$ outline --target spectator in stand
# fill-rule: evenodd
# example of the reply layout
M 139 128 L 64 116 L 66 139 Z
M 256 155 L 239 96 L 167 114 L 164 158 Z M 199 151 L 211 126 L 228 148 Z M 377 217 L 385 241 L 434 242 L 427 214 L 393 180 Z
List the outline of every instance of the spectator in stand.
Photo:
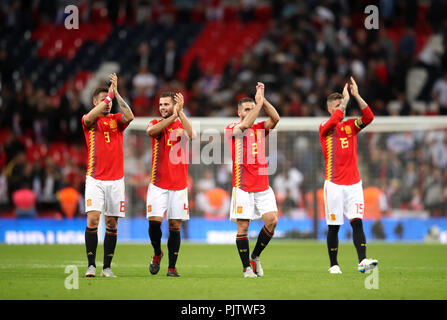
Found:
M 75 216 L 79 214 L 79 206 L 81 198 L 81 194 L 74 188 L 67 185 L 63 188 L 57 192 L 57 198 L 59 202 L 60 211 L 66 218 L 71 219 L 75 217 Z
M 203 206 L 203 201 L 206 197 L 206 192 L 216 187 L 216 181 L 214 177 L 214 172 L 209 169 L 205 169 L 201 178 L 195 183 L 196 192 L 196 197 L 195 201 L 197 210 L 199 211 L 202 216 L 204 214 L 206 209 L 208 209 Z
M 447 72 L 446 72 L 443 77 L 438 79 L 435 83 L 432 90 L 432 96 L 434 101 L 439 104 L 439 111 L 441 115 L 447 115 Z
M 82 138 L 83 134 L 82 126 L 79 120 L 85 114 L 86 110 L 85 106 L 81 103 L 79 91 L 74 91 L 72 96 L 68 101 L 68 105 L 64 109 L 61 105 L 59 112 L 61 121 L 58 121 L 61 127 L 61 137 L 63 137 L 63 140 L 72 143 L 77 143 L 82 142 Z
M 19 152 L 12 160 L 8 162 L 6 169 L 6 173 L 8 178 L 9 193 L 11 197 L 13 192 L 17 190 L 21 187 L 23 182 L 31 182 L 29 181 L 24 181 L 26 177 L 24 173 L 28 163 L 27 162 L 26 156 L 24 152 Z
M 425 208 L 429 211 L 432 216 L 439 216 L 441 208 L 442 189 L 441 176 L 441 170 L 435 167 L 431 167 L 430 170 L 429 175 L 426 176 L 424 182 L 424 191 L 425 195 L 424 200 L 424 204 Z
M 132 82 L 135 89 L 135 94 L 138 95 L 144 94 L 147 98 L 153 98 L 155 94 L 155 90 L 157 85 L 157 79 L 155 75 L 151 73 L 148 66 L 140 66 L 138 73 L 134 77 Z
M 417 187 L 413 187 L 412 190 L 412 195 L 411 199 L 409 203 L 409 209 L 411 210 L 418 211 L 422 211 L 424 208 L 424 203 L 423 203 L 421 194 L 418 188 Z
M 289 165 L 285 165 L 281 170 L 279 174 L 273 179 L 273 187 L 275 191 L 277 198 L 278 202 L 281 204 L 289 197 L 297 206 L 301 204 L 302 200 L 302 195 L 300 190 L 300 186 L 303 181 L 303 175 L 299 170 L 294 167 L 290 167 Z
M 217 187 L 204 192 L 198 193 L 196 200 L 197 205 L 197 209 L 202 212 L 205 218 L 211 220 L 223 220 L 227 218 L 230 210 L 230 198 L 228 192 L 221 188 Z
M 148 68 L 150 66 L 151 52 L 150 47 L 148 42 L 144 41 L 139 44 L 139 45 L 137 49 L 137 53 L 135 54 L 134 61 L 133 65 L 137 66 L 137 69 L 144 67 Z
M 45 210 L 57 210 L 58 206 L 57 191 L 61 189 L 63 181 L 62 175 L 60 170 L 50 157 L 45 158 L 45 167 L 39 181 L 36 185 L 36 194 L 42 209 Z
M 36 206 L 36 202 L 37 198 L 34 192 L 29 186 L 28 184 L 24 183 L 18 190 L 14 191 L 12 195 L 12 199 L 16 213 L 18 218 L 33 218 L 37 215 Z
M 8 193 L 8 181 L 5 168 L 1 168 L 0 179 L 0 212 L 8 209 L 10 203 Z
M 161 66 L 162 68 L 162 76 L 165 81 L 170 81 L 174 80 L 179 69 L 181 64 L 181 60 L 180 53 L 177 49 L 175 40 L 170 39 L 165 42 L 165 50 L 162 56 Z
M 19 140 L 17 134 L 13 131 L 9 131 L 8 137 L 4 145 L 5 155 L 6 153 L 6 163 L 8 163 L 15 158 L 17 154 L 22 153 L 24 153 L 26 150 L 24 143 Z

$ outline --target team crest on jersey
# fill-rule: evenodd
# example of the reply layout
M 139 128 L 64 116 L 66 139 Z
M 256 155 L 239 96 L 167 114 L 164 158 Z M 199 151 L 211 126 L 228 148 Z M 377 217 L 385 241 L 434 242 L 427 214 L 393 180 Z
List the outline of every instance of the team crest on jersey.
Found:
M 348 133 L 348 135 L 352 133 L 352 131 L 351 127 L 347 125 L 346 127 L 345 125 L 345 131 L 347 135 Z
M 110 124 L 109 124 L 111 129 L 115 129 L 117 128 L 117 124 L 116 120 L 112 119 L 111 121 L 110 119 Z

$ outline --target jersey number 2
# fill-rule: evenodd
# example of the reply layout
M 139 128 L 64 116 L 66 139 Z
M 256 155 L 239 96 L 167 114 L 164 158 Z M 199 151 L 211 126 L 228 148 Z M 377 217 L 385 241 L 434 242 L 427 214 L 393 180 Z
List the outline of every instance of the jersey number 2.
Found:
M 252 154 L 254 155 L 258 154 L 258 147 L 256 142 L 254 143 L 252 143 Z

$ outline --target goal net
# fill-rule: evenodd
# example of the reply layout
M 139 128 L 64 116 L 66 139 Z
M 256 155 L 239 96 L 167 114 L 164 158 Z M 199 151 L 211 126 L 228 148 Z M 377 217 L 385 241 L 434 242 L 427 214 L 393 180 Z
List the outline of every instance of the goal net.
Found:
M 385 218 L 447 216 L 447 117 L 376 117 L 373 122 L 358 135 L 358 165 L 363 184 L 365 200 L 365 220 L 378 221 Z M 303 230 L 294 227 L 288 230 L 292 236 L 316 238 L 324 232 L 324 212 L 322 188 L 324 181 L 324 160 L 320 144 L 318 129 L 321 122 L 328 118 L 282 118 L 275 130 L 266 137 L 270 185 L 276 194 L 280 223 L 284 225 L 296 220 L 305 222 Z M 239 120 L 235 118 L 191 118 L 199 138 L 190 144 L 189 187 L 190 216 L 219 221 L 228 220 L 232 184 L 231 157 L 224 135 L 226 125 Z M 126 216 L 145 216 L 146 194 L 150 175 L 152 150 L 150 140 L 145 131 L 151 119 L 147 118 L 136 118 L 126 131 L 124 145 L 127 206 Z

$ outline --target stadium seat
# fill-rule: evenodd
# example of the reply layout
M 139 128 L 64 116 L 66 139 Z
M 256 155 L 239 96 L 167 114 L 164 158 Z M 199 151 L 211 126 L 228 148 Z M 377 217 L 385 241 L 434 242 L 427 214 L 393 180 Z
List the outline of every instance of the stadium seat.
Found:
M 44 164 L 44 160 L 48 152 L 47 145 L 43 144 L 33 144 L 33 145 L 29 147 L 26 149 L 26 153 L 28 161 L 33 162 L 37 161 L 41 162 L 42 167 Z
M 68 154 L 69 156 L 73 161 L 76 166 L 86 166 L 88 155 L 87 148 L 84 143 L 81 145 L 76 144 L 68 146 Z
M 0 128 L 0 145 L 4 145 L 6 142 L 8 138 L 11 131 L 9 128 Z
M 256 20 L 263 22 L 270 20 L 272 16 L 272 10 L 270 6 L 259 6 L 255 8 L 255 14 Z
M 57 142 L 50 145 L 47 155 L 54 161 L 54 163 L 61 167 L 63 167 L 65 163 L 67 156 L 69 155 L 68 150 L 67 144 L 63 142 Z
M 5 153 L 3 149 L 0 149 L 0 168 L 3 169 L 6 165 L 7 164 L 6 161 L 6 151 Z
M 182 67 L 178 75 L 180 79 L 186 79 L 191 64 L 195 57 L 199 57 L 201 70 L 205 71 L 211 68 L 213 72 L 217 74 L 221 72 L 229 60 L 233 57 L 240 57 L 246 51 L 247 47 L 254 45 L 260 39 L 267 29 L 267 24 L 264 23 L 254 22 L 243 24 L 237 21 L 222 22 L 214 21 L 207 24 L 190 48 L 185 54 L 182 63 Z

